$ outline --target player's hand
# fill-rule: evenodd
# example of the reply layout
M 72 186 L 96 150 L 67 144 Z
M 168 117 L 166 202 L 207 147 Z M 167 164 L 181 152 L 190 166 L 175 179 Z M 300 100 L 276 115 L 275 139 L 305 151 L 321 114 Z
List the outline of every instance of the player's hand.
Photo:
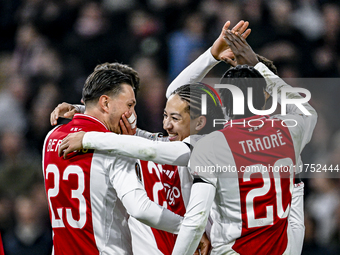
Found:
M 254 66 L 259 62 L 255 53 L 240 33 L 227 30 L 225 35 L 225 40 L 230 47 L 235 57 L 235 60 L 230 59 L 232 58 L 226 57 L 222 57 L 224 61 L 228 62 L 229 64 L 233 66 L 246 64 L 250 66 Z
M 50 121 L 51 125 L 56 125 L 57 123 L 58 118 L 61 117 L 65 118 L 72 119 L 76 112 L 77 113 L 78 113 L 77 109 L 74 105 L 64 102 L 60 104 L 52 111 L 52 112 L 50 115 Z
M 83 148 L 82 141 L 85 134 L 84 130 L 79 132 L 71 133 L 66 136 L 61 143 L 59 147 L 58 152 L 59 157 L 63 156 L 64 158 L 65 159 L 68 154 L 76 150 L 79 150 Z
M 136 132 L 137 127 L 136 125 L 137 119 L 135 114 L 130 111 L 128 111 L 123 114 L 119 124 L 120 124 L 121 132 L 121 134 L 128 135 L 134 135 Z
M 215 59 L 220 60 L 224 60 L 224 58 L 234 59 L 234 55 L 228 44 L 226 42 L 224 38 L 225 34 L 228 29 L 230 25 L 230 21 L 227 21 L 224 25 L 222 29 L 221 33 L 214 43 L 211 49 L 211 53 L 214 57 Z M 241 34 L 243 38 L 247 38 L 251 32 L 251 29 L 247 29 L 249 25 L 248 21 L 245 22 L 242 20 L 235 25 L 232 29 L 233 32 L 237 32 Z
M 211 244 L 206 234 L 204 232 L 203 235 L 201 239 L 198 247 L 194 254 L 195 255 L 208 255 L 209 252 L 211 247 Z

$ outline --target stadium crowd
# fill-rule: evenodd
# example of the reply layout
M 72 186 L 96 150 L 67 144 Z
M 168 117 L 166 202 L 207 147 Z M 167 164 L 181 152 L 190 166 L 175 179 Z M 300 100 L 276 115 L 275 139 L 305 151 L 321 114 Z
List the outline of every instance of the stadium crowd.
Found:
M 338 79 L 340 72 L 340 5 L 337 1 L 317 0 L 245 0 L 241 1 L 205 0 L 91 0 L 5 0 L 0 2 L 0 229 L 6 254 L 51 254 L 52 239 L 41 166 L 41 152 L 44 138 L 50 129 L 49 115 L 59 102 L 80 103 L 81 91 L 86 78 L 97 64 L 117 61 L 131 66 L 140 74 L 141 88 L 137 96 L 138 127 L 154 132 L 162 130 L 162 114 L 166 99 L 164 95 L 168 84 L 188 65 L 211 45 L 220 33 L 220 29 L 226 20 L 230 20 L 233 26 L 239 19 L 249 20 L 252 34 L 246 39 L 255 51 L 273 61 L 280 76 L 293 86 L 300 81 L 308 82 L 312 97 L 310 102 L 318 112 L 318 122 L 311 141 L 304 150 L 302 158 L 307 168 L 316 163 L 328 169 L 318 175 L 305 169 L 308 173 L 303 180 L 306 185 L 305 194 L 305 220 L 306 230 L 303 254 L 340 254 L 340 180 L 336 171 L 330 178 L 330 167 L 336 168 L 340 163 L 340 122 L 338 110 L 340 108 Z M 209 77 L 221 77 L 229 65 L 222 62 L 209 73 Z

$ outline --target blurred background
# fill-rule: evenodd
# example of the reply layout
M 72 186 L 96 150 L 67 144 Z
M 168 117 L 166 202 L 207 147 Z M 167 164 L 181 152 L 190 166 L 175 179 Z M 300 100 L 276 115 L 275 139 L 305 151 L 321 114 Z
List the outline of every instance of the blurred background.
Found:
M 44 137 L 50 129 L 49 114 L 59 102 L 80 103 L 82 87 L 86 78 L 98 63 L 118 62 L 130 65 L 138 71 L 141 79 L 141 89 L 137 99 L 138 127 L 154 132 L 162 130 L 162 115 L 165 102 L 165 91 L 169 83 L 189 64 L 209 47 L 218 36 L 224 23 L 229 19 L 233 27 L 240 19 L 249 20 L 252 32 L 247 40 L 255 52 L 273 60 L 282 78 L 323 78 L 317 86 L 313 86 L 311 104 L 318 110 L 319 118 L 312 140 L 302 153 L 304 163 L 315 163 L 330 166 L 340 164 L 340 88 L 337 80 L 340 70 L 340 1 L 314 0 L 252 0 L 233 1 L 209 0 L 0 0 L 0 231 L 3 238 L 6 255 L 50 254 L 52 241 L 41 166 L 41 154 Z M 303 254 L 340 254 L 340 178 L 329 178 L 327 173 L 320 177 L 306 179 L 305 214 L 306 233 Z M 220 77 L 229 67 L 226 63 L 220 63 L 209 73 L 209 77 Z

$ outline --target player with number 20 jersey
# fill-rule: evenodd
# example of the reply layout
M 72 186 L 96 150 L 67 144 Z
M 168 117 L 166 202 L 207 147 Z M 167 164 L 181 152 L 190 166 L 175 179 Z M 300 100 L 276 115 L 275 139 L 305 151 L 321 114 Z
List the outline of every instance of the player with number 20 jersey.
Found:
M 190 254 L 192 250 L 209 211 L 213 222 L 211 232 L 212 254 L 300 254 L 295 243 L 301 241 L 294 238 L 288 216 L 290 212 L 294 183 L 294 166 L 298 165 L 299 156 L 305 145 L 309 142 L 316 123 L 317 115 L 315 111 L 307 102 L 302 105 L 309 111 L 310 115 L 305 115 L 294 105 L 287 105 L 287 115 L 261 116 L 256 116 L 230 121 L 223 130 L 213 132 L 196 143 L 190 159 L 190 166 L 191 172 L 199 181 L 193 185 L 189 205 L 174 250 L 173 254 Z M 255 67 L 265 78 L 267 86 L 266 91 L 271 94 L 276 89 L 279 95 L 282 88 L 292 88 L 273 73 L 262 63 L 258 63 Z M 286 93 L 288 98 L 302 98 L 297 92 Z

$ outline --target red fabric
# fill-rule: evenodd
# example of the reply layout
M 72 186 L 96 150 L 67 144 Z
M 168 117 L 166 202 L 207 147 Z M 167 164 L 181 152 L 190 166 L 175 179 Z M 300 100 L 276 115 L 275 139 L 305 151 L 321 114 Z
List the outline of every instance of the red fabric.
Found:
M 95 255 L 99 254 L 93 232 L 90 193 L 90 172 L 93 153 L 74 152 L 66 161 L 58 156 L 58 144 L 69 132 L 84 131 L 97 131 L 106 132 L 108 131 L 102 123 L 92 117 L 81 115 L 76 115 L 72 121 L 66 125 L 63 125 L 53 131 L 46 140 L 45 148 L 44 155 L 45 153 L 44 167 L 46 195 L 48 195 L 50 215 L 54 234 L 53 241 L 55 255 L 69 255 L 71 250 L 73 254 L 84 254 Z M 72 227 L 72 221 L 80 221 L 80 227 Z M 83 209 L 86 203 L 86 211 L 80 215 L 82 201 Z M 76 159 L 77 165 L 71 165 Z M 75 194 L 72 192 L 79 192 Z M 68 211 L 72 213 L 69 215 Z
M 0 234 L 0 255 L 4 255 L 5 253 L 4 252 L 2 240 L 1 233 Z
M 179 215 L 184 216 L 185 212 L 185 207 L 182 195 L 181 188 L 180 178 L 178 172 L 178 167 L 170 165 L 163 165 L 157 164 L 153 162 L 144 161 L 140 161 L 144 184 L 145 189 L 149 198 L 153 201 L 175 213 Z M 158 249 L 165 255 L 171 255 L 176 239 L 177 235 L 172 234 L 167 232 L 152 228 L 151 227 Z
M 284 168 L 279 166 L 283 163 L 283 166 L 287 163 L 295 165 L 295 156 L 293 144 L 288 128 L 281 125 L 279 121 L 273 122 L 264 117 L 257 116 L 237 121 L 242 124 L 229 125 L 221 131 L 225 136 L 228 143 L 232 151 L 239 174 L 239 188 L 241 203 L 242 226 L 241 237 L 238 238 L 232 248 L 240 254 L 283 254 L 287 247 L 288 239 L 287 235 L 288 219 L 288 215 L 281 213 L 289 210 L 291 201 L 290 185 L 292 185 L 292 179 L 289 172 L 285 173 Z M 277 166 L 278 172 L 275 181 L 273 170 L 266 173 L 245 173 L 245 167 L 254 165 L 259 166 Z M 262 127 L 256 128 L 247 125 L 250 119 L 261 119 L 264 124 Z M 251 126 L 259 125 L 259 122 L 252 121 Z

